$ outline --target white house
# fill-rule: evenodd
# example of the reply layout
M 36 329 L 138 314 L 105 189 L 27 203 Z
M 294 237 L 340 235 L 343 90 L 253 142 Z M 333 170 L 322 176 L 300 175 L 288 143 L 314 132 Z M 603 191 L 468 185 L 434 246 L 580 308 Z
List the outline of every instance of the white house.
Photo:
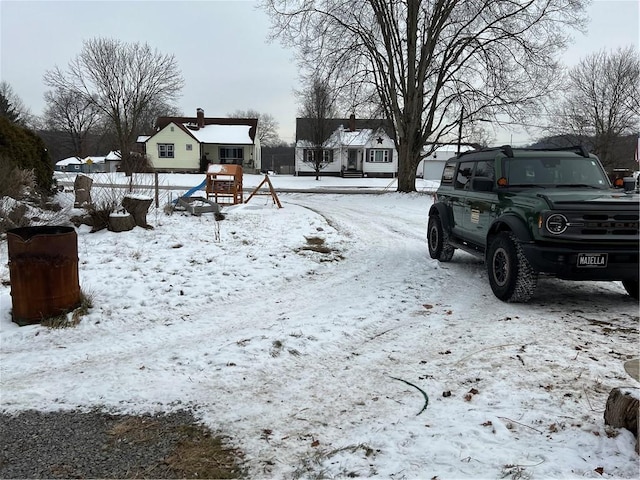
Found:
M 120 163 L 121 159 L 119 151 L 111 151 L 105 156 L 100 156 L 92 155 L 82 158 L 76 156 L 58 161 L 55 166 L 55 170 L 60 171 L 83 173 L 108 172 L 116 172 Z
M 316 157 L 321 154 L 319 175 L 340 176 L 396 177 L 398 170 L 398 158 L 393 139 L 387 132 L 394 132 L 388 122 L 380 119 L 364 120 L 357 120 L 353 114 L 349 119 L 327 119 L 322 121 L 321 128 L 329 134 L 322 142 L 314 142 L 313 138 L 318 136 L 318 121 L 306 118 L 298 118 L 296 124 L 295 169 L 295 175 L 316 175 Z
M 208 118 L 204 116 L 204 110 L 198 108 L 196 117 L 159 117 L 156 123 L 156 132 L 149 136 L 138 137 L 138 141 L 150 164 L 159 172 L 205 172 L 209 164 L 232 164 L 241 165 L 246 172 L 253 172 L 261 170 L 260 142 L 257 133 L 258 119 L 216 118 Z
M 440 181 L 445 164 L 448 159 L 456 156 L 458 152 L 458 148 L 457 144 L 443 144 L 445 145 L 438 146 L 432 153 L 425 157 L 423 159 L 418 166 L 416 176 L 424 178 L 426 180 L 435 180 Z M 475 146 L 468 144 L 460 144 L 460 152 L 464 152 L 475 149 Z M 424 148 L 425 153 L 431 149 Z
M 78 173 L 82 171 L 83 161 L 80 157 L 74 156 L 56 162 L 55 166 L 55 170 L 58 171 L 69 172 L 73 172 Z

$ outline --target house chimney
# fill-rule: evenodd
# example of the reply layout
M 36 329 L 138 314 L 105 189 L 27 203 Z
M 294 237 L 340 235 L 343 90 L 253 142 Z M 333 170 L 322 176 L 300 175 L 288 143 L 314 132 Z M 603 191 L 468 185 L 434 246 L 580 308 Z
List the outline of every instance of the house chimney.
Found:
M 351 114 L 349 118 L 349 129 L 351 132 L 355 131 L 356 127 L 355 126 L 355 114 Z
M 204 128 L 205 124 L 204 123 L 204 110 L 201 108 L 197 108 L 197 126 L 200 128 Z

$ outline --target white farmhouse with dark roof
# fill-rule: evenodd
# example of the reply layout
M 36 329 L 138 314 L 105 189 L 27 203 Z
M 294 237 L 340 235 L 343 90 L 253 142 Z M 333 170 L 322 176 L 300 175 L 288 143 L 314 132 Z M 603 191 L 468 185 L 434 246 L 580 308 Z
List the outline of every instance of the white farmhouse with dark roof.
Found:
M 142 145 L 148 160 L 155 170 L 161 172 L 205 172 L 209 164 L 240 164 L 247 173 L 256 172 L 261 169 L 260 143 L 257 133 L 258 119 L 221 118 L 209 118 L 204 116 L 204 111 L 198 108 L 196 117 L 158 117 L 156 124 L 156 133 L 138 138 L 138 143 Z

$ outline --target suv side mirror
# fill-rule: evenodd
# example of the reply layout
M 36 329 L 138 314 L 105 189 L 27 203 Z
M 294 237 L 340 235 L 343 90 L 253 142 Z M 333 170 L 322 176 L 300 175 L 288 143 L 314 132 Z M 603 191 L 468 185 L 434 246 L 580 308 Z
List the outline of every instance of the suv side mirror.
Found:
M 471 189 L 474 191 L 490 192 L 493 191 L 494 185 L 494 180 L 488 177 L 474 177 L 471 182 Z

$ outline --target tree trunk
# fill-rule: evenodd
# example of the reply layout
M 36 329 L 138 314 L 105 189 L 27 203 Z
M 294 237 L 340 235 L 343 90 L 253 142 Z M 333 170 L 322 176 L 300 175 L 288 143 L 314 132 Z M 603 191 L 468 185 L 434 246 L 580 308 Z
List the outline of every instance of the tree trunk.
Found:
M 625 387 L 623 388 L 614 388 L 610 393 L 606 405 L 604 416 L 605 424 L 618 428 L 625 428 L 633 433 L 636 438 L 636 452 L 640 453 L 639 449 L 640 445 L 638 442 L 638 417 L 640 405 L 640 388 Z
M 129 231 L 133 229 L 136 225 L 136 224 L 131 214 L 112 214 L 109 216 L 108 227 L 109 230 L 115 232 Z
M 148 197 L 135 197 L 125 196 L 122 201 L 122 204 L 126 211 L 132 215 L 135 225 L 148 229 L 154 228 L 148 224 L 146 218 L 147 213 L 153 199 Z
M 397 191 L 406 193 L 415 192 L 416 188 L 415 184 L 416 178 L 416 171 L 419 161 L 420 151 L 415 152 L 411 150 L 409 146 L 404 144 L 398 146 L 398 186 Z M 414 160 L 418 158 L 417 162 Z
M 89 177 L 85 175 L 77 175 L 74 184 L 75 199 L 74 204 L 74 208 L 82 208 L 92 204 L 92 202 L 90 193 L 93 180 Z

